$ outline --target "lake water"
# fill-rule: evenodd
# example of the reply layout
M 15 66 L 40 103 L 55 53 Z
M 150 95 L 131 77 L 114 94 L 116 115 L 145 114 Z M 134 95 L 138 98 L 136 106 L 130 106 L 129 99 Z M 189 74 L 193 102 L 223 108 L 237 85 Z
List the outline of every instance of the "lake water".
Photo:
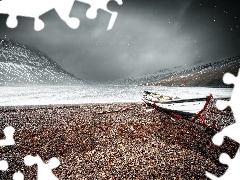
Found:
M 124 102 L 140 102 L 142 98 L 142 94 L 145 89 L 149 91 L 171 96 L 177 96 L 181 98 L 192 98 L 205 97 L 212 93 L 215 98 L 224 97 L 230 97 L 232 92 L 232 88 L 216 88 L 194 87 L 169 87 L 147 86 L 106 86 L 98 85 L 88 86 L 81 85 L 77 86 L 47 86 L 15 87 L 0 87 L 0 106 L 11 106 L 34 105 L 64 104 L 73 104 L 96 103 L 101 103 Z

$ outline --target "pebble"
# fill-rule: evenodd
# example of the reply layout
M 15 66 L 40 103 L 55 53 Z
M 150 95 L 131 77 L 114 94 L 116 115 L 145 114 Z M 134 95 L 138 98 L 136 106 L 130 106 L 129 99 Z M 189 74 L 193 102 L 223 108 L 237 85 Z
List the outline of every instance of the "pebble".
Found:
M 57 157 L 60 161 L 60 166 L 52 171 L 60 179 L 110 179 L 114 180 L 121 179 L 206 179 L 205 171 L 208 171 L 218 176 L 222 175 L 228 167 L 218 162 L 219 157 L 222 152 L 227 152 L 232 158 L 236 154 L 239 144 L 227 138 L 221 147 L 215 146 L 211 140 L 213 134 L 208 132 L 207 128 L 202 126 L 199 120 L 195 123 L 184 119 L 177 119 L 156 110 L 148 111 L 144 103 L 112 103 L 108 104 L 87 104 L 67 106 L 61 105 L 37 107 L 25 107 L 5 108 L 0 110 L 0 125 L 1 129 L 10 125 L 16 129 L 14 137 L 16 143 L 14 146 L 0 147 L 0 160 L 3 159 L 7 160 L 9 164 L 9 170 L 0 172 L 0 179 L 10 179 L 14 173 L 19 171 L 24 174 L 25 179 L 37 179 L 37 166 L 25 166 L 23 159 L 26 155 L 39 155 L 46 162 L 53 157 Z M 215 107 L 215 103 L 213 100 L 204 115 L 210 124 L 214 118 L 219 126 L 223 128 L 234 122 L 234 118 L 230 109 L 223 111 L 218 111 Z M 0 138 L 4 138 L 2 131 L 0 131 Z

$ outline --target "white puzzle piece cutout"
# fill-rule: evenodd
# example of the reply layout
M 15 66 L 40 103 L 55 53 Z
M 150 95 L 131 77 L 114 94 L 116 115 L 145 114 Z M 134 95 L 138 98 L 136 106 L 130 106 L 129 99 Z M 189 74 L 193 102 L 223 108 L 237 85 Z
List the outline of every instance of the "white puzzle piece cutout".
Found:
M 7 20 L 7 25 L 9 28 L 13 28 L 17 27 L 18 23 L 17 16 L 27 17 L 34 18 L 34 27 L 36 31 L 41 31 L 44 27 L 44 22 L 38 18 L 40 17 L 40 16 L 53 9 L 55 9 L 61 19 L 66 22 L 66 24 L 70 27 L 74 29 L 78 28 L 80 21 L 76 18 L 70 18 L 69 15 L 73 5 L 74 1 L 75 0 L 4 0 L 0 1 L 0 13 L 3 14 L 9 14 L 9 16 Z
M 0 14 L 8 14 L 9 16 L 6 23 L 9 28 L 16 28 L 18 24 L 17 16 L 27 17 L 34 18 L 34 30 L 38 31 L 42 30 L 45 26 L 43 21 L 39 17 L 49 11 L 55 9 L 61 19 L 66 22 L 66 23 L 70 28 L 75 29 L 79 27 L 80 23 L 79 19 L 73 17 L 69 17 L 71 11 L 75 0 L 2 0 L 0 3 Z M 85 3 L 91 6 L 86 14 L 89 19 L 94 19 L 97 15 L 97 9 L 101 9 L 111 14 L 111 18 L 108 26 L 108 30 L 112 29 L 113 26 L 118 14 L 117 12 L 114 12 L 107 9 L 107 5 L 110 0 L 77 0 L 77 1 Z M 123 4 L 122 0 L 115 0 L 119 5 Z
M 108 10 L 107 6 L 110 0 L 77 0 L 77 1 L 85 3 L 90 5 L 91 6 L 86 13 L 86 16 L 90 19 L 95 19 L 97 17 L 97 13 L 98 9 L 104 10 L 105 11 L 111 14 L 111 16 L 107 30 L 111 30 L 112 29 L 118 15 L 118 14 L 119 13 Z M 124 4 L 122 0 L 114 0 L 120 5 Z
M 234 84 L 234 88 L 232 93 L 231 100 L 229 101 L 217 101 L 217 107 L 221 110 L 225 109 L 228 106 L 230 106 L 234 115 L 235 119 L 236 122 L 233 124 L 228 126 L 218 133 L 213 137 L 213 143 L 219 146 L 223 143 L 224 137 L 225 136 L 227 136 L 236 141 L 239 143 L 240 143 L 240 134 L 239 136 L 240 128 L 240 111 L 239 107 L 240 101 L 240 72 L 239 70 L 238 77 L 236 77 L 229 73 L 226 73 L 223 78 L 225 84 Z
M 9 126 L 10 127 L 6 127 L 3 131 L 6 138 L 7 139 L 1 140 L 0 141 L 0 146 L 5 146 L 14 145 L 15 143 L 13 138 L 14 132 L 15 131 L 13 127 Z M 0 160 L 0 171 L 6 171 L 8 168 L 8 162 L 4 160 Z
M 14 180 L 24 180 L 24 175 L 20 172 L 16 172 L 15 174 L 14 172 L 13 179 Z
M 3 130 L 3 131 L 5 135 L 6 138 L 2 140 L 0 140 L 0 146 L 7 146 L 14 145 L 15 143 L 13 136 L 15 131 L 15 129 L 11 126 L 7 127 Z
M 8 162 L 4 160 L 1 160 L 0 163 L 0 171 L 6 171 L 8 168 Z
M 239 169 L 240 165 L 240 148 L 234 159 L 232 159 L 225 153 L 221 154 L 219 159 L 222 164 L 228 164 L 228 166 L 229 166 L 227 171 L 224 175 L 219 178 L 212 174 L 208 172 L 206 172 L 206 176 L 211 179 L 214 180 L 239 180 L 240 178 L 240 173 Z
M 229 137 L 234 140 L 240 143 L 240 134 L 239 136 L 240 128 L 240 111 L 239 107 L 240 99 L 240 70 L 239 68 L 238 77 L 236 77 L 230 73 L 226 73 L 223 78 L 224 83 L 229 84 L 234 84 L 234 87 L 230 101 L 217 101 L 217 107 L 221 110 L 225 109 L 228 106 L 230 106 L 234 115 L 235 119 L 235 123 L 226 127 L 218 133 L 214 135 L 212 139 L 213 143 L 219 146 L 223 143 L 224 137 L 225 136 Z M 235 159 L 231 159 L 228 155 L 224 153 L 220 155 L 220 162 L 224 164 L 228 164 L 228 168 L 224 175 L 219 178 L 215 176 L 208 172 L 206 172 L 206 176 L 211 179 L 214 180 L 239 180 L 240 178 L 240 148 L 239 148 L 237 153 L 234 158 Z
M 2 140 L 0 140 L 0 146 L 7 146 L 14 145 L 15 143 L 14 139 L 13 138 L 13 137 L 15 130 L 13 127 L 9 126 L 4 129 L 4 132 L 6 139 Z M 8 168 L 8 162 L 4 160 L 1 160 L 0 163 L 0 171 L 6 171 Z M 13 180 L 23 180 L 23 174 L 19 172 L 13 175 Z
M 25 164 L 28 166 L 33 166 L 31 165 L 37 164 L 38 166 L 38 176 L 37 174 L 38 180 L 58 180 L 58 178 L 53 174 L 52 169 L 56 168 L 60 165 L 60 161 L 56 158 L 54 157 L 50 159 L 48 163 L 45 164 L 42 160 L 38 155 L 34 157 L 35 156 L 27 155 L 24 159 Z

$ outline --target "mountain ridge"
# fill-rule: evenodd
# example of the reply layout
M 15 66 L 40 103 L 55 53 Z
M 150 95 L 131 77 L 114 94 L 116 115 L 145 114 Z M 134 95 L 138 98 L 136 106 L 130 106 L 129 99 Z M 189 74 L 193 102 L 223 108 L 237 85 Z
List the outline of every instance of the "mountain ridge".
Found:
M 60 66 L 44 53 L 37 49 L 30 48 L 25 45 L 21 44 L 9 39 L 0 39 L 0 85 L 35 85 L 54 85 L 69 84 L 67 85 L 74 84 L 81 84 L 85 82 L 78 78 L 59 67 Z
M 178 86 L 197 87 L 232 87 L 232 85 L 227 85 L 223 83 L 222 78 L 225 72 L 229 72 L 237 76 L 238 71 L 240 67 L 240 56 L 236 56 L 234 57 L 210 63 L 200 63 L 191 67 L 185 67 L 179 66 L 172 68 L 163 69 L 153 73 L 151 73 L 136 77 L 129 77 L 113 81 L 107 83 L 118 85 L 133 85 L 162 86 L 175 86 L 180 87 Z

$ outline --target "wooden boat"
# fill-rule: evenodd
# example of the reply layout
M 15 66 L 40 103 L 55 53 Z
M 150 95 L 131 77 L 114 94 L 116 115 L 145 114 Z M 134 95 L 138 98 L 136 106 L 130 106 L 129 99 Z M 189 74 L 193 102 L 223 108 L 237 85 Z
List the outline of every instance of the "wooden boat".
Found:
M 144 99 L 152 102 L 157 102 L 155 103 L 160 102 L 165 102 L 175 100 L 181 99 L 177 97 L 174 97 L 176 98 L 170 96 L 166 96 L 155 93 L 150 92 L 148 91 L 144 91 L 143 97 Z
M 210 101 L 213 97 L 211 93 L 208 97 L 201 98 L 183 99 L 176 97 L 175 97 L 160 95 L 156 93 L 152 93 L 148 91 L 144 91 L 143 98 L 143 100 L 146 104 L 151 106 L 160 111 L 163 111 L 178 118 L 183 119 L 181 118 L 187 119 L 191 119 L 189 120 L 194 121 L 198 118 L 200 118 L 203 123 L 204 126 L 208 127 L 208 125 L 203 115 L 202 114 L 206 109 Z M 213 121 L 213 128 L 219 131 L 221 130 L 216 126 L 216 121 Z
M 175 97 L 160 95 L 156 93 L 152 93 L 147 91 L 144 91 L 144 95 L 143 96 L 144 100 L 148 102 L 149 103 L 156 103 L 154 104 L 164 109 L 174 111 L 178 111 L 182 114 L 186 114 L 193 115 L 199 112 L 204 106 L 206 102 L 206 97 L 204 98 L 185 99 L 180 99 L 179 97 Z

